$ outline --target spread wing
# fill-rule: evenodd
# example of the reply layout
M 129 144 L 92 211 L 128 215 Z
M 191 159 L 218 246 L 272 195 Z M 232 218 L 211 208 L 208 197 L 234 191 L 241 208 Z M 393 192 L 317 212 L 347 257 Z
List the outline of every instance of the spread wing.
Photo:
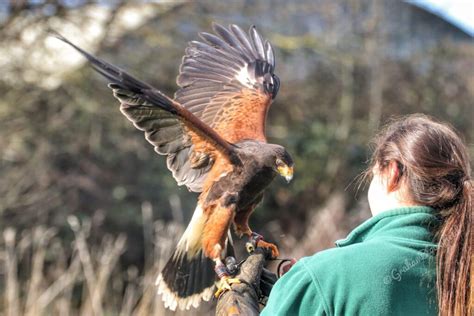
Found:
M 236 25 L 230 25 L 228 29 L 213 23 L 213 28 L 216 34 L 199 33 L 204 42 L 194 41 L 190 42 L 182 62 L 177 82 L 180 88 L 175 95 L 175 100 L 212 128 L 222 137 L 229 142 L 236 143 L 245 139 L 252 139 L 265 141 L 265 122 L 268 109 L 279 88 L 279 80 L 273 73 L 275 66 L 273 49 L 268 41 L 262 39 L 254 27 L 250 28 L 248 34 Z
M 113 90 L 114 96 L 120 100 L 122 113 L 139 129 L 144 131 L 146 139 L 154 146 L 157 153 L 167 155 L 167 166 L 172 172 L 179 185 L 185 185 L 191 190 L 197 192 L 202 191 L 203 183 L 217 156 L 226 158 L 231 162 L 235 163 L 237 158 L 234 147 L 188 110 L 153 87 L 137 79 L 120 69 L 92 55 L 78 47 L 59 34 L 53 33 L 57 38 L 70 45 L 86 57 L 95 70 L 112 82 L 109 86 Z

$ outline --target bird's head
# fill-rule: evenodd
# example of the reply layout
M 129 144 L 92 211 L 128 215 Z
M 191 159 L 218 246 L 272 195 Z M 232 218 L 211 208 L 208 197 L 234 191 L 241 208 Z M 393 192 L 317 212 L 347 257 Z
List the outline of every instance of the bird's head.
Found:
M 274 150 L 273 163 L 273 168 L 276 173 L 285 178 L 286 181 L 289 182 L 292 180 L 293 176 L 294 163 L 292 158 L 285 148 L 281 146 L 276 146 Z

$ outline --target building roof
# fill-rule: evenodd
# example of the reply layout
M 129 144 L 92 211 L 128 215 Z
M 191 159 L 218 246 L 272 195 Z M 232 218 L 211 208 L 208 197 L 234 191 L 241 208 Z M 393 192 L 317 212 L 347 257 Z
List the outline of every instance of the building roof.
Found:
M 474 37 L 474 3 L 470 0 L 406 0 L 406 2 L 416 6 L 433 14 L 443 19 L 449 23 L 455 26 L 472 37 Z

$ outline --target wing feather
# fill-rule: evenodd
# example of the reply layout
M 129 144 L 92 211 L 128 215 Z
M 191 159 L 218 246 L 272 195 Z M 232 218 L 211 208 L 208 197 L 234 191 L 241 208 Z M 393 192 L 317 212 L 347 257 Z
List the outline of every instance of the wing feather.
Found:
M 180 88 L 175 95 L 175 100 L 214 129 L 227 141 L 234 143 L 244 139 L 255 139 L 265 141 L 265 120 L 272 98 L 263 88 L 263 80 L 266 75 L 273 75 L 275 64 L 273 50 L 268 41 L 262 39 L 253 25 L 247 33 L 236 25 L 230 25 L 228 29 L 218 24 L 213 24 L 214 34 L 203 32 L 199 34 L 203 42 L 197 41 L 191 41 L 185 51 L 177 82 Z
M 275 62 L 273 49 L 271 45 L 267 40 L 265 43 L 265 54 L 267 62 L 274 67 L 275 67 Z
M 266 60 L 267 58 L 265 51 L 264 45 L 262 39 L 259 34 L 256 30 L 255 26 L 252 26 L 250 32 L 253 43 L 255 49 L 258 53 L 258 57 L 261 59 Z M 269 62 L 272 66 L 274 66 L 273 64 Z
M 206 59 L 215 62 L 220 65 L 232 68 L 232 69 L 237 70 L 245 66 L 245 62 L 242 58 L 237 58 L 223 51 L 217 51 L 216 53 L 215 47 L 212 47 L 204 43 L 194 41 L 189 44 L 185 51 L 186 55 L 190 57 L 198 56 L 202 59 Z
M 213 29 L 220 37 L 225 43 L 231 47 L 236 49 L 236 51 L 239 51 L 239 43 L 237 39 L 232 33 L 222 26 L 218 24 L 213 24 Z M 226 47 L 226 45 L 223 45 L 219 44 L 216 40 L 215 45 L 215 46 L 220 47 Z M 212 34 L 204 33 L 213 37 L 218 38 Z M 239 52 L 242 53 L 242 51 Z
M 216 132 L 188 110 L 153 87 L 135 78 L 119 68 L 92 55 L 78 47 L 58 33 L 53 33 L 54 36 L 73 47 L 85 57 L 94 69 L 112 82 L 109 86 L 113 91 L 114 96 L 121 102 L 120 110 L 136 127 L 145 133 L 145 138 L 154 146 L 157 153 L 168 156 L 167 163 L 179 185 L 183 184 L 193 191 L 201 192 L 204 179 L 212 166 L 212 158 L 206 159 L 207 164 L 194 165 L 190 159 L 192 152 L 191 148 L 197 148 L 210 157 L 214 155 L 227 157 L 232 163 L 237 163 L 238 159 L 233 146 L 220 136 Z M 209 73 L 204 69 L 191 67 L 187 71 L 195 76 L 194 80 L 200 78 L 221 82 L 222 73 Z
M 256 51 L 252 44 L 251 45 L 250 39 L 248 36 L 242 29 L 235 25 L 231 25 L 230 28 L 232 32 L 239 41 L 241 45 L 240 44 L 240 49 L 242 49 L 251 60 L 255 60 L 259 58 L 258 51 Z
M 220 30 L 216 32 L 222 37 L 222 38 L 219 37 L 215 35 L 210 33 L 204 32 L 199 33 L 199 37 L 200 37 L 209 44 L 215 47 L 236 47 L 235 43 L 226 39 L 225 40 L 221 39 L 226 38 L 227 34 L 228 33 L 223 34 L 222 30 L 221 32 Z M 224 32 L 228 32 L 224 29 L 225 30 Z
M 221 63 L 225 66 L 233 68 L 237 70 L 245 66 L 247 62 L 246 62 L 244 58 L 234 52 L 232 48 L 229 47 L 227 51 L 222 48 L 218 49 L 214 46 L 201 42 L 193 41 L 189 43 L 188 50 L 189 56 L 187 52 L 184 58 L 191 57 L 208 58 L 212 58 L 216 60 Z
M 121 110 L 133 123 L 136 127 L 144 131 L 146 139 L 155 146 L 155 151 L 167 156 L 167 166 L 172 172 L 178 183 L 187 185 L 190 190 L 197 191 L 202 190 L 202 184 L 213 163 L 213 152 L 217 151 L 235 162 L 235 153 L 231 144 L 244 139 L 252 139 L 265 140 L 264 130 L 266 114 L 272 98 L 263 87 L 265 76 L 274 76 L 274 53 L 270 43 L 261 37 L 253 26 L 247 34 L 235 24 L 226 28 L 214 23 L 214 34 L 204 32 L 199 34 L 203 41 L 191 41 L 185 51 L 177 81 L 180 88 L 175 94 L 174 101 L 149 85 L 137 79 L 118 68 L 89 54 L 58 34 L 56 36 L 76 49 L 88 59 L 95 70 L 112 82 L 110 86 L 114 92 L 114 96 L 121 101 Z M 192 157 L 196 152 L 199 165 L 194 165 Z M 199 158 L 204 155 L 204 159 Z

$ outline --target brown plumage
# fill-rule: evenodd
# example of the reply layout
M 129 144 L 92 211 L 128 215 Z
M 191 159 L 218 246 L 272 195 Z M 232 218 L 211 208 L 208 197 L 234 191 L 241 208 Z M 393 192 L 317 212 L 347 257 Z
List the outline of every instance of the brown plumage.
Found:
M 157 153 L 167 156 L 167 165 L 179 185 L 186 185 L 190 191 L 201 192 L 193 217 L 178 245 L 176 250 L 158 278 L 158 293 L 162 294 L 165 305 L 171 309 L 187 309 L 211 298 L 216 276 L 213 270 L 214 264 L 221 265 L 221 261 L 231 250 L 228 230 L 232 224 L 237 234 L 250 236 L 252 232 L 248 225 L 248 218 L 262 198 L 264 190 L 278 173 L 290 181 L 293 171 L 293 161 L 285 149 L 278 145 L 265 143 L 265 122 L 268 109 L 279 88 L 279 79 L 274 73 L 275 64 L 273 50 L 268 41 L 264 41 L 253 26 L 247 33 L 234 24 L 226 28 L 214 23 L 214 34 L 200 33 L 202 41 L 190 41 L 183 58 L 177 82 L 179 87 L 173 100 L 149 85 L 136 79 L 118 68 L 87 53 L 57 33 L 58 38 L 71 45 L 88 59 L 94 69 L 111 81 L 109 85 L 115 97 L 120 100 L 122 113 L 139 129 L 144 131 L 146 139 L 154 146 Z M 278 255 L 277 247 L 263 241 L 258 245 L 271 248 L 274 256 Z

